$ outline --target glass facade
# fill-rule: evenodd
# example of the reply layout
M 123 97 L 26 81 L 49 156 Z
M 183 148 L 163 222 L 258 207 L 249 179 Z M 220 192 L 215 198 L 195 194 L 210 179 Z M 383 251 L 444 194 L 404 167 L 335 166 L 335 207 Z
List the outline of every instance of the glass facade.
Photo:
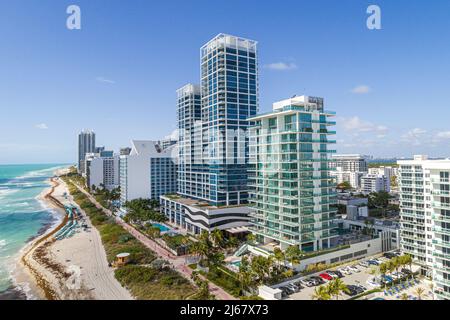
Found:
M 336 236 L 336 226 L 331 222 L 335 214 L 336 195 L 330 172 L 331 155 L 336 151 L 328 147 L 336 141 L 327 138 L 335 132 L 327 130 L 329 126 L 336 124 L 326 119 L 334 114 L 323 111 L 323 102 L 322 98 L 306 97 L 286 101 L 286 105 L 271 113 L 251 118 L 254 123 L 250 130 L 250 202 L 253 208 L 251 229 L 259 238 L 260 242 L 275 240 L 279 242 L 282 248 L 291 245 L 297 245 L 304 251 L 320 250 L 331 247 L 330 239 Z

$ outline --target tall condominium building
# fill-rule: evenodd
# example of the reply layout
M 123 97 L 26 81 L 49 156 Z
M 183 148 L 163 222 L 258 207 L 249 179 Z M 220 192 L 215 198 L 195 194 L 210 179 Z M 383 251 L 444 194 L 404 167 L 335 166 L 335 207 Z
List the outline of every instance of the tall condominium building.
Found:
M 175 193 L 177 190 L 177 171 L 178 153 L 177 146 L 174 145 L 164 150 L 154 141 L 141 141 L 133 140 L 130 155 L 120 155 L 120 173 L 119 177 L 121 190 L 121 203 L 124 204 L 125 202 L 140 198 L 149 199 L 159 199 L 160 195 Z
M 427 156 L 420 155 L 414 157 L 414 160 L 405 160 L 397 161 L 400 167 L 398 179 L 400 196 L 401 236 L 401 248 L 403 252 L 411 255 L 417 264 L 422 266 L 423 273 L 432 275 L 436 299 L 450 299 L 450 160 L 428 160 Z
M 85 173 L 84 162 L 86 153 L 95 153 L 96 149 L 95 144 L 95 133 L 91 130 L 83 130 L 78 136 L 78 171 L 80 174 Z
M 205 200 L 208 199 L 207 185 L 209 178 L 202 161 L 202 142 L 201 135 L 202 131 L 201 114 L 201 99 L 200 86 L 189 84 L 177 90 L 177 118 L 179 134 L 179 152 L 178 175 L 178 193 L 181 195 Z
M 278 102 L 273 105 L 273 112 L 262 114 L 248 119 L 254 123 L 250 130 L 251 197 L 250 201 L 253 207 L 251 231 L 256 235 L 260 242 L 277 242 L 282 249 L 295 244 L 305 251 L 312 251 L 333 247 L 333 239 L 337 236 L 336 227 L 331 221 L 337 210 L 332 205 L 337 203 L 336 196 L 330 173 L 331 154 L 335 152 L 328 147 L 336 142 L 327 138 L 336 132 L 328 129 L 336 122 L 327 120 L 336 113 L 324 110 L 322 98 L 304 96 L 300 96 Z
M 345 172 L 368 172 L 368 166 L 367 162 L 366 157 L 358 154 L 343 154 L 341 155 L 333 155 L 333 159 L 335 160 L 331 165 L 336 168 L 341 168 Z
M 201 86 L 188 85 L 178 90 L 178 121 L 180 137 L 179 199 L 161 198 L 162 209 L 168 217 L 181 217 L 173 220 L 194 233 L 201 230 L 224 229 L 241 226 L 248 223 L 248 208 L 245 206 L 248 202 L 247 169 L 248 163 L 248 135 L 247 131 L 249 124 L 247 118 L 256 115 L 258 108 L 258 78 L 257 45 L 254 41 L 220 33 L 201 48 Z
M 201 47 L 201 87 L 203 138 L 203 148 L 206 152 L 204 161 L 209 177 L 209 190 L 208 201 L 214 205 L 238 205 L 247 203 L 248 198 L 247 177 L 248 151 L 248 141 L 247 130 L 249 123 L 247 119 L 257 114 L 258 108 L 258 80 L 257 43 L 254 41 L 224 34 L 220 34 Z
M 86 178 L 87 185 L 91 188 L 95 186 L 97 188 L 101 188 L 103 187 L 109 190 L 116 189 L 119 185 L 119 155 L 114 155 L 113 151 L 106 151 L 104 150 L 99 153 L 90 153 L 86 154 L 85 161 L 85 165 L 86 171 L 84 175 Z

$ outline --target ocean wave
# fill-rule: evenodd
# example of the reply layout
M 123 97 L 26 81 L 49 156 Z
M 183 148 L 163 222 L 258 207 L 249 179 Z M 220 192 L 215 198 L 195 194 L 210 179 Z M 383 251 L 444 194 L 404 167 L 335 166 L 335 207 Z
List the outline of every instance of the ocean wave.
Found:
M 7 241 L 5 239 L 0 239 L 0 249 L 4 247 L 5 245 L 6 247 Z

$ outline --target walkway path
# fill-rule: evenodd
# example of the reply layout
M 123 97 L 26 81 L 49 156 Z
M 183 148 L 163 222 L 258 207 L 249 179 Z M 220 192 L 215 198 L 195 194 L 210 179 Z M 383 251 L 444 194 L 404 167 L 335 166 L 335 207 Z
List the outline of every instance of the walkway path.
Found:
M 193 271 L 185 264 L 185 258 L 176 256 L 158 244 L 153 240 L 145 236 L 139 231 L 125 222 L 124 220 L 119 217 L 114 215 L 111 211 L 105 208 L 89 193 L 71 180 L 71 181 L 82 193 L 86 195 L 93 204 L 107 215 L 111 217 L 114 217 L 115 221 L 148 248 L 155 252 L 162 259 L 168 260 L 177 271 L 191 282 L 191 275 Z M 237 300 L 235 298 L 220 287 L 210 282 L 209 281 L 209 286 L 211 294 L 215 295 L 216 298 L 222 300 Z M 207 280 L 203 276 L 199 275 L 203 280 Z

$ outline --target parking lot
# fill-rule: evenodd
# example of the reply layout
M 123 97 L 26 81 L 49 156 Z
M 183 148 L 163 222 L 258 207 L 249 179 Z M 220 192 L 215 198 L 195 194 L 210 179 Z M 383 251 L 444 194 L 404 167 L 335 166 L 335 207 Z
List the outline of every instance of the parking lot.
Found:
M 341 268 L 349 266 L 356 265 L 360 272 L 351 272 L 351 274 L 343 274 L 343 277 L 340 279 L 347 285 L 360 285 L 364 286 L 367 290 L 371 290 L 376 288 L 367 284 L 367 279 L 374 277 L 370 273 L 372 269 L 372 266 L 364 267 L 359 264 L 360 262 L 375 258 L 383 262 L 388 260 L 380 255 L 377 256 L 369 257 L 356 261 L 354 261 L 332 268 L 294 280 L 293 283 L 295 283 L 302 279 L 306 279 L 314 276 L 318 276 L 323 273 L 330 270 L 332 271 L 337 270 Z M 302 284 L 302 289 L 298 292 L 290 295 L 285 299 L 294 300 L 311 300 L 315 289 L 317 286 L 308 287 Z M 346 299 L 350 298 L 350 296 L 343 294 L 339 299 Z

